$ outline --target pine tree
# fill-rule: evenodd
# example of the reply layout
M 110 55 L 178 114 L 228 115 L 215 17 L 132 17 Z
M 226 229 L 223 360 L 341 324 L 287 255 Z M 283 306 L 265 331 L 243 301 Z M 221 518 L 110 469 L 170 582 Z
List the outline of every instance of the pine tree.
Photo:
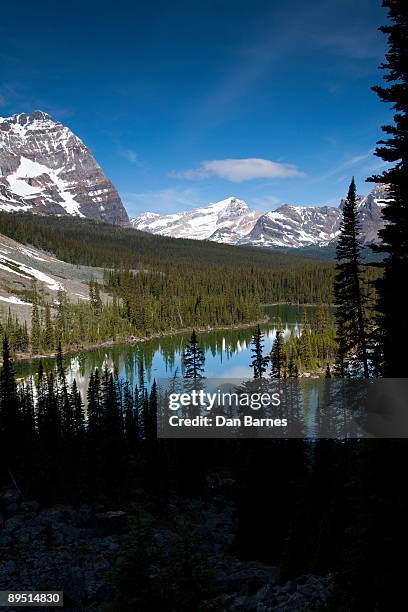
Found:
M 157 420 L 157 385 L 154 379 L 149 396 L 145 398 L 145 408 L 143 414 L 143 427 L 145 440 L 151 443 L 156 441 L 157 437 L 156 438 L 157 426 L 156 424 Z
M 102 405 L 103 409 L 102 418 L 102 429 L 106 444 L 113 446 L 119 445 L 122 438 L 123 430 L 123 423 L 117 386 L 113 374 L 105 367 L 102 380 Z
M 369 374 L 367 340 L 365 315 L 366 299 L 363 291 L 361 275 L 361 251 L 360 232 L 361 226 L 357 207 L 355 182 L 353 177 L 343 208 L 343 213 L 338 241 L 336 249 L 336 276 L 334 285 L 335 301 L 337 307 L 335 315 L 338 326 L 338 333 L 339 343 L 346 359 L 349 359 L 356 368 L 362 366 L 364 377 L 368 378 Z
M 50 351 L 54 349 L 55 342 L 54 335 L 54 331 L 51 319 L 50 305 L 47 301 L 45 308 L 44 323 L 43 347 L 46 351 Z
M 84 428 L 85 423 L 84 406 L 82 401 L 81 394 L 77 386 L 76 380 L 74 378 L 71 388 L 70 400 L 71 402 L 73 418 L 73 425 L 74 435 L 77 439 L 81 439 L 84 433 L 85 427 Z
M 118 487 L 122 479 L 124 467 L 123 462 L 123 450 L 124 436 L 123 417 L 120 406 L 120 400 L 118 396 L 118 389 L 113 375 L 105 368 L 102 378 L 102 407 L 103 411 L 102 416 L 101 438 L 102 466 L 107 485 L 114 488 Z
M 93 374 L 91 371 L 87 394 L 87 430 L 90 438 L 93 442 L 98 440 L 101 430 L 102 411 L 101 406 L 101 396 L 99 372 L 97 368 Z
M 36 421 L 34 397 L 32 379 L 30 378 L 24 385 L 22 384 L 19 389 L 19 400 L 21 415 L 21 428 L 22 442 L 27 450 L 33 443 L 36 433 Z
M 61 340 L 59 340 L 57 350 L 56 363 L 58 382 L 58 400 L 60 409 L 62 433 L 66 439 L 71 439 L 74 437 L 75 429 L 75 424 L 73 404 L 69 395 L 64 366 L 63 361 L 63 357 L 61 345 Z
M 270 357 L 271 367 L 271 378 L 281 378 L 283 374 L 284 364 L 285 359 L 284 352 L 284 341 L 282 332 L 280 330 L 276 330 L 276 336 L 272 348 Z
M 288 376 L 291 378 L 297 378 L 298 376 L 298 368 L 294 360 L 292 353 L 291 353 L 289 358 L 288 365 Z
M 8 449 L 4 454 L 4 459 L 9 462 L 11 458 L 6 455 L 10 452 L 16 452 L 13 448 L 14 443 L 18 441 L 19 428 L 21 417 L 16 384 L 13 365 L 11 360 L 9 343 L 6 335 L 3 340 L 3 349 L 2 354 L 3 364 L 0 373 L 0 446 L 3 450 Z
M 35 292 L 32 305 L 31 328 L 31 349 L 34 354 L 38 354 L 41 344 L 41 329 L 39 312 L 38 305 L 37 295 Z
M 196 332 L 193 330 L 189 343 L 185 349 L 183 355 L 184 377 L 188 379 L 202 379 L 203 377 L 205 358 L 204 354 L 198 343 Z
M 261 332 L 259 324 L 255 333 L 252 338 L 252 344 L 253 348 L 251 349 L 252 357 L 252 362 L 250 363 L 250 367 L 253 368 L 254 374 L 254 379 L 262 378 L 264 373 L 266 372 L 268 360 L 269 360 L 267 356 L 263 356 L 263 335 Z
M 41 438 L 44 434 L 45 425 L 46 407 L 46 379 L 43 368 L 42 360 L 40 360 L 38 369 L 37 384 L 37 421 L 38 431 Z
M 390 200 L 382 211 L 386 224 L 379 234 L 382 242 L 375 250 L 384 253 L 384 276 L 378 283 L 379 300 L 378 300 L 380 340 L 382 357 L 379 370 L 386 377 L 406 377 L 408 370 L 406 355 L 406 348 L 408 344 L 408 324 L 405 301 L 401 295 L 401 287 L 408 277 L 408 73 L 407 68 L 408 46 L 408 14 L 405 0 L 384 0 L 383 7 L 388 8 L 388 14 L 391 24 L 378 28 L 388 36 L 388 50 L 385 63 L 381 64 L 380 68 L 387 71 L 383 79 L 389 83 L 388 87 L 376 86 L 372 88 L 378 95 L 381 101 L 391 105 L 395 112 L 393 124 L 382 128 L 389 138 L 379 141 L 375 154 L 386 162 L 395 164 L 380 175 L 375 175 L 368 180 L 388 185 Z
M 126 380 L 124 386 L 123 400 L 124 410 L 124 429 L 127 446 L 130 452 L 134 452 L 138 438 L 137 422 L 135 416 L 135 405 L 134 398 L 131 386 L 128 380 Z
M 67 312 L 69 305 L 68 299 L 66 293 L 63 289 L 59 289 L 57 293 L 57 302 L 58 300 L 55 322 L 55 335 L 59 340 L 65 344 L 66 340 L 67 326 Z

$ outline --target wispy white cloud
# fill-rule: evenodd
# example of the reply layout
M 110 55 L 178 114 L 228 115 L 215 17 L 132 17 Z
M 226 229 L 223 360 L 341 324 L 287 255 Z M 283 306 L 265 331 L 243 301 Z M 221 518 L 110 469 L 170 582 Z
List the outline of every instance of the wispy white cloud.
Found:
M 373 158 L 372 163 L 368 164 L 368 165 L 363 167 L 362 171 L 366 173 L 366 174 L 370 174 L 374 173 L 381 172 L 388 169 L 392 164 L 389 162 L 384 161 L 377 158 Z
M 346 160 L 339 165 L 338 168 L 343 169 L 351 167 L 360 163 L 370 158 L 373 154 L 374 150 L 370 148 L 370 150 L 361 154 L 358 154 L 351 157 Z
M 354 155 L 345 159 L 328 170 L 327 172 L 321 173 L 317 176 L 309 181 L 310 184 L 317 183 L 332 178 L 336 179 L 340 181 L 350 173 L 349 179 L 354 172 L 361 171 L 364 164 L 368 159 L 372 158 L 375 149 L 370 149 L 370 150 Z
M 266 159 L 258 158 L 245 158 L 243 159 L 227 159 L 203 161 L 198 168 L 185 170 L 180 172 L 172 172 L 170 176 L 189 180 L 202 179 L 214 176 L 233 182 L 240 182 L 250 180 L 265 178 L 283 178 L 305 176 L 294 165 L 275 162 Z
M 171 213 L 177 210 L 190 209 L 205 204 L 199 194 L 197 190 L 188 188 L 187 189 L 175 188 L 167 188 L 156 191 L 136 192 L 122 192 L 120 195 L 131 217 L 146 211 L 157 212 L 161 214 L 166 214 Z
M 123 147 L 119 142 L 117 146 L 117 147 L 119 155 L 130 163 L 138 163 L 140 162 L 138 153 L 134 150 L 129 148 Z
M 382 57 L 384 50 L 384 41 L 380 34 L 374 29 L 372 30 L 367 28 L 364 30 L 359 26 L 352 29 L 346 32 L 333 32 L 322 34 L 317 33 L 316 39 L 316 43 L 342 56 L 354 59 L 369 59 Z

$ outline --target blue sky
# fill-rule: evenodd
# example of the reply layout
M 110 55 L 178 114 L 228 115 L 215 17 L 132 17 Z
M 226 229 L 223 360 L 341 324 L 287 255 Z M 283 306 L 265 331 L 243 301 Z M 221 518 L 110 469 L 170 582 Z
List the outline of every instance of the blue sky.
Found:
M 89 146 L 99 163 L 118 189 L 131 216 L 148 209 L 166 213 L 189 208 L 235 195 L 259 210 L 270 210 L 282 203 L 313 204 L 338 203 L 354 173 L 360 193 L 366 193 L 371 187 L 364 183 L 366 177 L 379 168 L 381 162 L 371 153 L 390 112 L 369 88 L 382 79 L 377 67 L 384 57 L 385 37 L 376 30 L 387 17 L 378 0 L 285 0 L 204 0 L 129 2 L 122 0 L 106 3 L 86 0 L 63 3 L 21 0 L 2 12 L 0 27 L 0 115 L 42 109 L 69 126 Z

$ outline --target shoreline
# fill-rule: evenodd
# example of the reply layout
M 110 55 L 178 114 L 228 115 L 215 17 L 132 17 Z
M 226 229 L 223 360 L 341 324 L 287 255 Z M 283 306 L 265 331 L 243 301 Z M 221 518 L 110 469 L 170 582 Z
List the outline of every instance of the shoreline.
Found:
M 131 335 L 128 339 L 107 340 L 96 343 L 86 344 L 80 347 L 63 349 L 63 355 L 73 355 L 85 352 L 95 351 L 101 348 L 110 348 L 121 345 L 135 345 L 147 342 L 151 340 L 191 333 L 192 327 L 174 330 L 158 332 L 146 337 L 137 338 Z M 231 325 L 227 325 L 211 327 L 201 327 L 193 328 L 199 333 L 210 333 L 216 331 L 236 330 L 249 328 L 269 321 L 270 317 L 267 316 L 262 319 L 257 320 L 253 322 Z M 38 361 L 42 359 L 56 359 L 57 351 L 51 351 L 47 353 L 30 354 L 24 353 L 18 353 L 13 357 L 13 361 L 21 363 L 34 361 Z
M 103 348 L 111 348 L 116 346 L 133 344 L 135 345 L 147 342 L 151 340 L 191 333 L 192 327 L 179 329 L 157 332 L 149 336 L 139 338 L 132 336 L 115 340 L 107 340 L 94 343 L 85 344 L 78 347 L 72 347 L 63 349 L 63 355 L 74 355 L 89 351 L 90 352 Z M 232 325 L 224 325 L 212 327 L 199 327 L 195 328 L 198 333 L 210 333 L 216 331 L 223 331 L 245 329 L 266 323 L 271 319 L 268 315 L 263 318 L 252 322 Z M 38 354 L 18 353 L 13 357 L 13 361 L 20 363 L 51 359 L 55 359 L 57 354 L 56 350 L 52 351 L 39 353 Z M 316 307 L 317 303 L 304 303 L 300 304 L 291 302 L 277 302 L 262 304 L 262 307 L 286 306 L 299 307 Z M 330 308 L 335 307 L 330 304 L 325 304 Z

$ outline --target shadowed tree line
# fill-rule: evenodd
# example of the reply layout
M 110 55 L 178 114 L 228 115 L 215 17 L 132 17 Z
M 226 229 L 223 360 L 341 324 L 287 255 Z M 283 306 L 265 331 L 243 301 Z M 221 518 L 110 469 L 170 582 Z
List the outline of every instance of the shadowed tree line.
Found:
M 0 418 L 1 480 L 3 484 L 16 482 L 25 495 L 33 495 L 45 502 L 52 503 L 58 500 L 78 504 L 86 500 L 107 497 L 112 499 L 121 494 L 131 475 L 135 477 L 134 462 L 143 454 L 150 454 L 157 443 L 156 432 L 157 390 L 154 382 L 149 392 L 145 386 L 143 366 L 140 366 L 138 385 L 132 388 L 130 384 L 119 379 L 116 373 L 104 369 L 101 373 L 97 368 L 90 376 L 88 387 L 86 417 L 82 397 L 75 380 L 69 386 L 65 375 L 62 352 L 59 345 L 55 371 L 44 372 L 41 362 L 36 378 L 17 385 L 15 378 L 7 337 L 3 340 L 3 364 L 0 374 Z

